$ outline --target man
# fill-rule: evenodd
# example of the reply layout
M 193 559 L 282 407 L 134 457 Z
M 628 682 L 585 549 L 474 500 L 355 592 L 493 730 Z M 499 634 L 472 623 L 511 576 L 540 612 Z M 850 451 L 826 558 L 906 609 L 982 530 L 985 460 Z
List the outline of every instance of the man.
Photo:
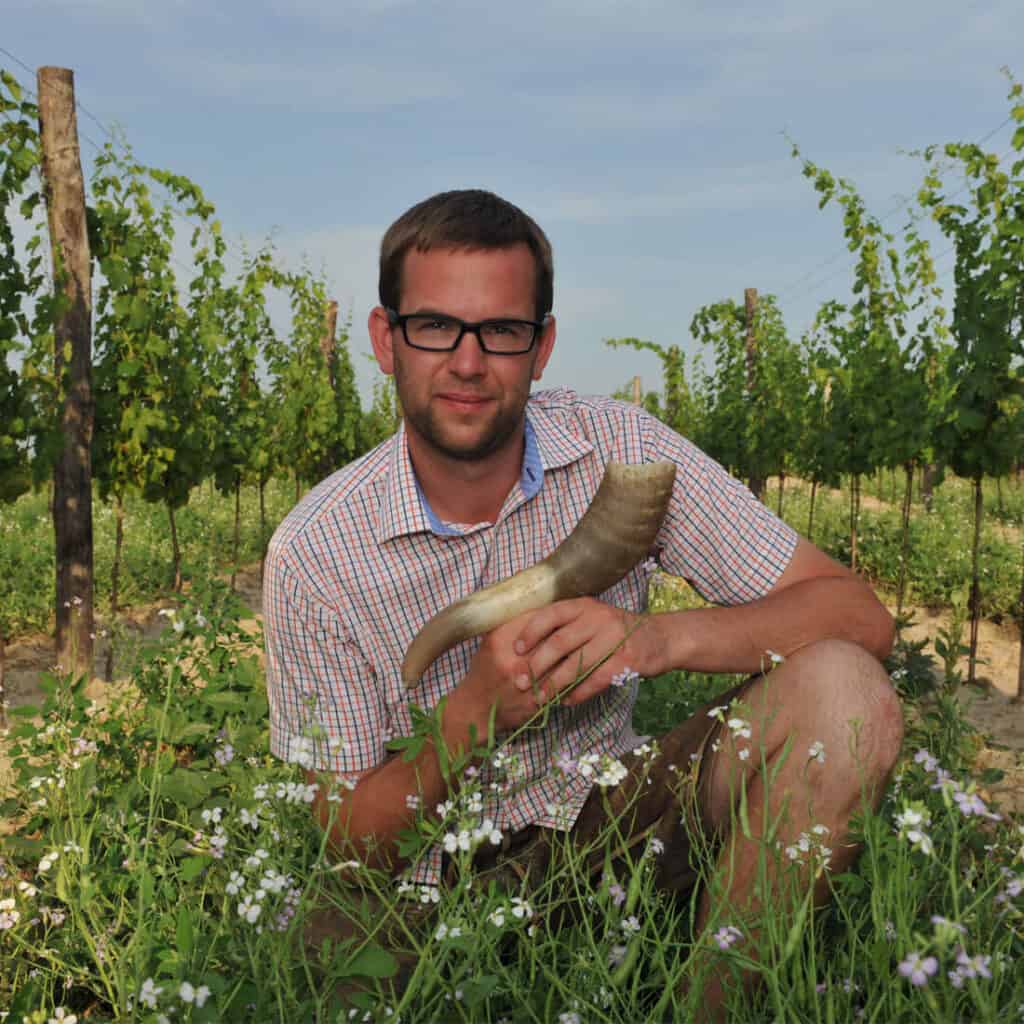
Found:
M 274 536 L 267 561 L 266 627 L 273 752 L 337 774 L 349 783 L 335 814 L 334 839 L 395 872 L 406 869 L 395 840 L 421 807 L 432 808 L 453 795 L 430 743 L 412 762 L 387 754 L 386 739 L 411 732 L 410 701 L 430 709 L 446 696 L 441 732 L 449 751 L 468 748 L 471 735 L 485 736 L 491 714 L 499 737 L 513 733 L 549 700 L 554 706 L 546 725 L 514 740 L 522 774 L 508 799 L 486 785 L 484 811 L 515 849 L 518 838 L 570 827 L 590 836 L 603 814 L 589 774 L 554 771 L 594 751 L 622 754 L 638 743 L 629 724 L 637 683 L 621 680 L 679 669 L 756 676 L 736 692 L 748 710 L 740 728 L 727 726 L 723 714 L 700 713 L 662 740 L 678 764 L 702 756 L 696 795 L 701 828 L 723 838 L 721 894 L 731 905 L 751 910 L 761 829 L 787 806 L 778 838 L 788 844 L 815 826 L 830 830 L 832 870 L 842 870 L 857 853 L 844 839 L 848 821 L 865 796 L 876 799 L 898 755 L 902 733 L 901 709 L 879 660 L 891 649 L 893 622 L 867 585 L 778 520 L 714 462 L 640 409 L 607 399 L 584 399 L 565 389 L 530 395 L 531 381 L 540 380 L 555 343 L 551 249 L 543 232 L 526 214 L 495 195 L 475 190 L 439 194 L 413 207 L 386 232 L 381 247 L 380 304 L 369 314 L 369 335 L 381 370 L 394 376 L 404 419 L 396 436 L 317 486 L 290 514 Z M 645 616 L 646 576 L 639 568 L 604 595 L 557 602 L 458 645 L 437 659 L 411 693 L 400 680 L 401 657 L 422 625 L 444 606 L 545 557 L 577 524 L 610 460 L 638 463 L 671 460 L 677 466 L 673 497 L 658 539 L 662 569 L 689 578 L 714 607 Z M 665 884 L 693 884 L 675 795 L 665 773 L 632 827 L 666 837 Z M 441 851 L 411 866 L 413 881 L 434 883 L 441 876 Z M 741 786 L 745 788 L 750 838 L 727 830 Z M 334 808 L 322 794 L 315 807 L 324 823 Z M 711 1010 L 722 997 L 714 977 L 706 993 Z M 768 676 L 759 675 L 774 656 L 785 659 Z M 773 777 L 772 797 L 765 801 L 765 773 Z M 580 669 L 599 665 L 574 689 Z M 711 913 L 705 893 L 699 921 Z M 485 761 L 480 779 L 496 777 Z

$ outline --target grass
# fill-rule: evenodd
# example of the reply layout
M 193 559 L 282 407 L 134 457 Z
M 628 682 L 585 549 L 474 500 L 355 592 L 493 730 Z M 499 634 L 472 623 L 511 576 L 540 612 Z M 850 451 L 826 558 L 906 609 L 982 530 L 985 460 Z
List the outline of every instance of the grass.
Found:
M 465 853 L 453 888 L 435 893 L 397 883 L 327 850 L 307 807 L 312 795 L 298 766 L 279 763 L 268 754 L 266 701 L 256 643 L 238 628 L 239 605 L 222 584 L 196 581 L 175 622 L 133 677 L 98 703 L 86 698 L 83 685 L 52 678 L 44 707 L 17 711 L 6 743 L 13 762 L 0 812 L 14 827 L 4 838 L 0 883 L 0 1001 L 10 1022 L 89 1021 L 390 1021 L 629 1022 L 691 1019 L 700 995 L 692 980 L 699 970 L 755 968 L 763 981 L 754 994 L 733 993 L 729 1021 L 1013 1021 L 1024 1015 L 1024 829 L 991 815 L 968 768 L 977 742 L 950 697 L 929 692 L 927 659 L 900 656 L 889 666 L 912 712 L 906 755 L 882 807 L 857 819 L 864 852 L 854 870 L 832 877 L 833 907 L 817 912 L 806 898 L 808 872 L 821 864 L 823 841 L 810 839 L 794 856 L 764 841 L 762 863 L 805 864 L 780 874 L 795 910 L 769 912 L 759 923 L 721 918 L 694 941 L 691 903 L 669 900 L 652 886 L 653 848 L 641 848 L 620 877 L 589 879 L 570 850 L 528 894 L 477 884 Z M 661 732 L 733 680 L 674 673 L 643 684 L 635 722 L 640 731 Z M 308 950 L 302 936 L 311 915 L 328 897 L 356 913 L 363 892 L 379 901 L 359 938 Z M 443 821 L 424 817 L 409 842 L 426 842 L 478 827 L 470 779 Z M 382 930 L 399 937 L 416 965 L 403 990 L 392 986 L 400 967 Z M 568 900 L 587 911 L 556 928 Z M 685 601 L 672 585 L 657 601 Z
M 950 477 L 936 490 L 930 511 L 916 503 L 912 510 L 907 571 L 908 603 L 935 609 L 949 607 L 954 593 L 970 586 L 973 501 L 969 482 Z M 987 483 L 980 554 L 982 614 L 995 620 L 1013 620 L 1018 616 L 1022 566 L 1022 540 L 1016 525 L 1017 512 L 1024 517 L 1024 488 L 1004 482 L 1004 515 L 999 517 Z M 887 504 L 892 492 L 882 487 L 880 507 L 862 507 L 858 537 L 858 570 L 881 589 L 895 592 L 898 584 L 901 535 L 899 494 L 894 504 Z M 843 491 L 820 491 L 816 497 L 813 541 L 842 564 L 850 564 L 848 494 Z M 801 533 L 807 533 L 810 487 L 787 479 L 783 509 L 784 518 Z M 773 486 L 765 499 L 774 510 L 776 495 Z
M 27 632 L 51 632 L 55 597 L 53 528 L 47 512 L 47 496 L 43 492 L 23 496 L 11 505 L 0 505 L 0 626 L 9 640 Z M 129 495 L 125 504 L 124 548 L 118 600 L 121 607 L 146 604 L 170 592 L 173 581 L 171 541 L 166 508 Z M 233 499 L 205 485 L 194 491 L 188 504 L 176 513 L 184 579 L 231 571 L 234 514 Z M 95 607 L 98 616 L 108 617 L 115 538 L 114 508 L 94 500 Z M 258 491 L 252 487 L 242 490 L 239 561 L 244 565 L 260 560 L 263 548 L 259 527 Z M 284 480 L 273 480 L 265 490 L 268 535 L 294 503 L 294 484 Z
M 0 506 L 0 627 L 8 641 L 26 633 L 51 631 L 54 597 L 53 536 L 44 493 L 26 495 L 10 506 Z M 949 477 L 937 488 L 930 512 L 914 505 L 908 568 L 908 602 L 935 609 L 949 606 L 955 594 L 969 585 L 972 500 L 969 482 Z M 983 614 L 998 621 L 1018 617 L 1022 559 L 1020 529 L 1024 521 L 1024 487 L 1004 480 L 1000 506 L 994 481 L 986 481 L 981 563 Z M 166 509 L 130 497 L 126 504 L 125 547 L 120 589 L 122 606 L 146 604 L 171 592 L 172 558 Z M 233 501 L 204 484 L 177 515 L 185 578 L 231 571 Z M 885 477 L 879 491 L 876 481 L 865 481 L 865 491 L 895 504 L 863 509 L 859 534 L 859 569 L 878 587 L 893 592 L 897 586 L 900 543 L 899 496 Z M 844 565 L 851 559 L 846 492 L 820 492 L 816 501 L 814 541 Z M 97 613 L 107 621 L 114 547 L 113 509 L 96 501 L 94 516 Z M 241 564 L 256 562 L 262 553 L 256 490 L 248 487 L 242 492 Z M 783 515 L 798 531 L 806 531 L 810 489 L 797 481 L 787 481 Z M 275 479 L 266 490 L 268 533 L 280 520 L 295 501 L 292 482 Z M 773 483 L 765 499 L 774 509 L 776 498 Z
M 833 906 L 819 913 L 806 900 L 806 871 L 788 875 L 794 914 L 770 913 L 754 930 L 744 921 L 718 919 L 694 942 L 691 904 L 670 901 L 652 887 L 649 850 L 617 879 L 587 879 L 577 851 L 567 851 L 529 896 L 479 885 L 467 863 L 452 889 L 435 894 L 402 887 L 325 849 L 321 831 L 312 823 L 303 773 L 270 757 L 258 642 L 239 629 L 240 605 L 214 577 L 228 568 L 233 508 L 204 486 L 178 518 L 191 591 L 158 644 L 141 652 L 138 669 L 97 703 L 69 680 L 48 679 L 45 705 L 16 711 L 4 746 L 11 759 L 0 801 L 0 1006 L 12 1021 L 265 1021 L 624 1021 L 690 1019 L 698 997 L 693 977 L 701 968 L 756 969 L 763 979 L 755 994 L 734 993 L 730 1021 L 1024 1021 L 1024 832 L 1017 823 L 991 818 L 970 767 L 979 742 L 948 693 L 934 693 L 930 659 L 917 647 L 902 646 L 889 666 L 908 708 L 907 755 L 883 805 L 857 821 L 865 852 L 854 869 L 832 878 Z M 0 592 L 8 629 L 48 629 L 52 602 L 52 538 L 43 497 L 35 494 L 0 512 Z M 916 507 L 910 573 L 912 601 L 946 606 L 966 579 L 970 500 L 966 483 L 947 479 L 927 516 Z M 164 509 L 129 502 L 122 595 L 126 605 L 151 601 L 169 591 L 171 554 Z M 983 549 L 986 610 L 997 617 L 1012 613 L 1019 583 L 1019 539 L 1000 528 L 1024 523 L 1024 491 L 1004 482 L 1001 511 L 993 486 Z M 633 720 L 638 733 L 658 736 L 735 682 L 732 677 L 674 673 L 644 682 Z M 883 507 L 862 513 L 861 567 L 880 586 L 895 585 L 897 511 Z M 312 950 L 302 940 L 311 917 L 328 899 L 352 909 L 365 892 L 378 901 L 361 937 Z M 844 496 L 820 496 L 814 539 L 842 561 L 849 552 Z M 469 783 L 445 821 L 423 818 L 412 843 L 476 828 Z M 113 515 L 101 509 L 96 516 L 98 607 L 103 608 L 113 548 Z M 697 600 L 681 581 L 661 576 L 651 596 L 654 609 L 684 606 Z M 261 552 L 255 493 L 243 500 L 243 563 Z M 379 930 L 385 928 L 412 954 L 416 967 L 403 990 L 393 986 L 401 968 Z M 273 484 L 268 492 L 268 521 L 276 524 L 294 499 L 290 484 Z M 799 529 L 806 527 L 807 491 L 789 485 L 784 515 Z M 569 896 L 589 912 L 555 929 Z M 786 855 L 764 843 L 763 864 Z M 429 913 L 429 922 L 413 928 L 416 910 Z

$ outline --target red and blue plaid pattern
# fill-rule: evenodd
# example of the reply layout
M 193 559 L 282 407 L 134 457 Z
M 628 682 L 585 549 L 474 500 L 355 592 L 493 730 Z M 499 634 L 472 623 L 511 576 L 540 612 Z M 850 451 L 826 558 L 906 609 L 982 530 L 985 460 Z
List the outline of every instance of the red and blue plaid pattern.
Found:
M 526 410 L 543 477 L 539 491 L 527 499 L 520 484 L 513 487 L 495 524 L 477 524 L 457 533 L 435 531 L 416 484 L 403 429 L 376 449 L 327 478 L 302 499 L 275 532 L 266 561 L 264 607 L 272 750 L 278 757 L 351 777 L 383 762 L 387 739 L 411 732 L 410 702 L 430 709 L 464 677 L 480 638 L 465 641 L 437 659 L 414 690 L 406 691 L 399 672 L 404 653 L 420 628 L 444 606 L 543 559 L 569 534 L 593 499 L 608 461 L 636 463 L 670 460 L 678 465 L 673 500 L 657 540 L 660 568 L 688 579 L 706 599 L 719 604 L 743 604 L 766 594 L 791 559 L 797 536 L 709 457 L 641 409 L 613 399 L 582 397 L 565 388 L 533 394 Z M 637 685 L 634 681 L 574 708 L 554 708 L 545 730 L 528 732 L 513 744 L 521 766 L 513 795 L 503 797 L 492 766 L 481 766 L 485 813 L 505 832 L 533 823 L 556 828 L 572 823 L 586 799 L 592 781 L 577 775 L 569 783 L 551 770 L 555 756 L 579 757 L 590 752 L 619 754 L 637 744 L 630 722 Z M 645 608 L 648 576 L 639 566 L 601 598 L 635 612 Z M 436 882 L 440 850 L 415 868 L 414 881 Z

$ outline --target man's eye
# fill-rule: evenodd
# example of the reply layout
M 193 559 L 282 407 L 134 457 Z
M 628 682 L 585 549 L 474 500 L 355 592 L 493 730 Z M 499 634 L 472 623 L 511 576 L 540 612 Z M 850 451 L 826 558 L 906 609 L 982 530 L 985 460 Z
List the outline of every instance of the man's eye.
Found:
M 417 326 L 421 329 L 431 331 L 446 331 L 451 329 L 452 321 L 442 318 L 429 318 L 420 322 Z

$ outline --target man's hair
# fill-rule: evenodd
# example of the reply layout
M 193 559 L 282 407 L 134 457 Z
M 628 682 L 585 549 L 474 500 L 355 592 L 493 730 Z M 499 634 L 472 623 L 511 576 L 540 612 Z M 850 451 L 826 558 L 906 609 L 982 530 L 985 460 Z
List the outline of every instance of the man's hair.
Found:
M 472 189 L 442 192 L 420 202 L 401 215 L 388 229 L 381 241 L 379 285 L 379 299 L 383 306 L 400 312 L 403 264 L 406 253 L 413 249 L 423 253 L 435 248 L 475 250 L 491 250 L 526 244 L 535 259 L 535 314 L 538 321 L 551 310 L 553 302 L 553 261 L 550 243 L 536 222 L 516 206 L 488 191 Z

